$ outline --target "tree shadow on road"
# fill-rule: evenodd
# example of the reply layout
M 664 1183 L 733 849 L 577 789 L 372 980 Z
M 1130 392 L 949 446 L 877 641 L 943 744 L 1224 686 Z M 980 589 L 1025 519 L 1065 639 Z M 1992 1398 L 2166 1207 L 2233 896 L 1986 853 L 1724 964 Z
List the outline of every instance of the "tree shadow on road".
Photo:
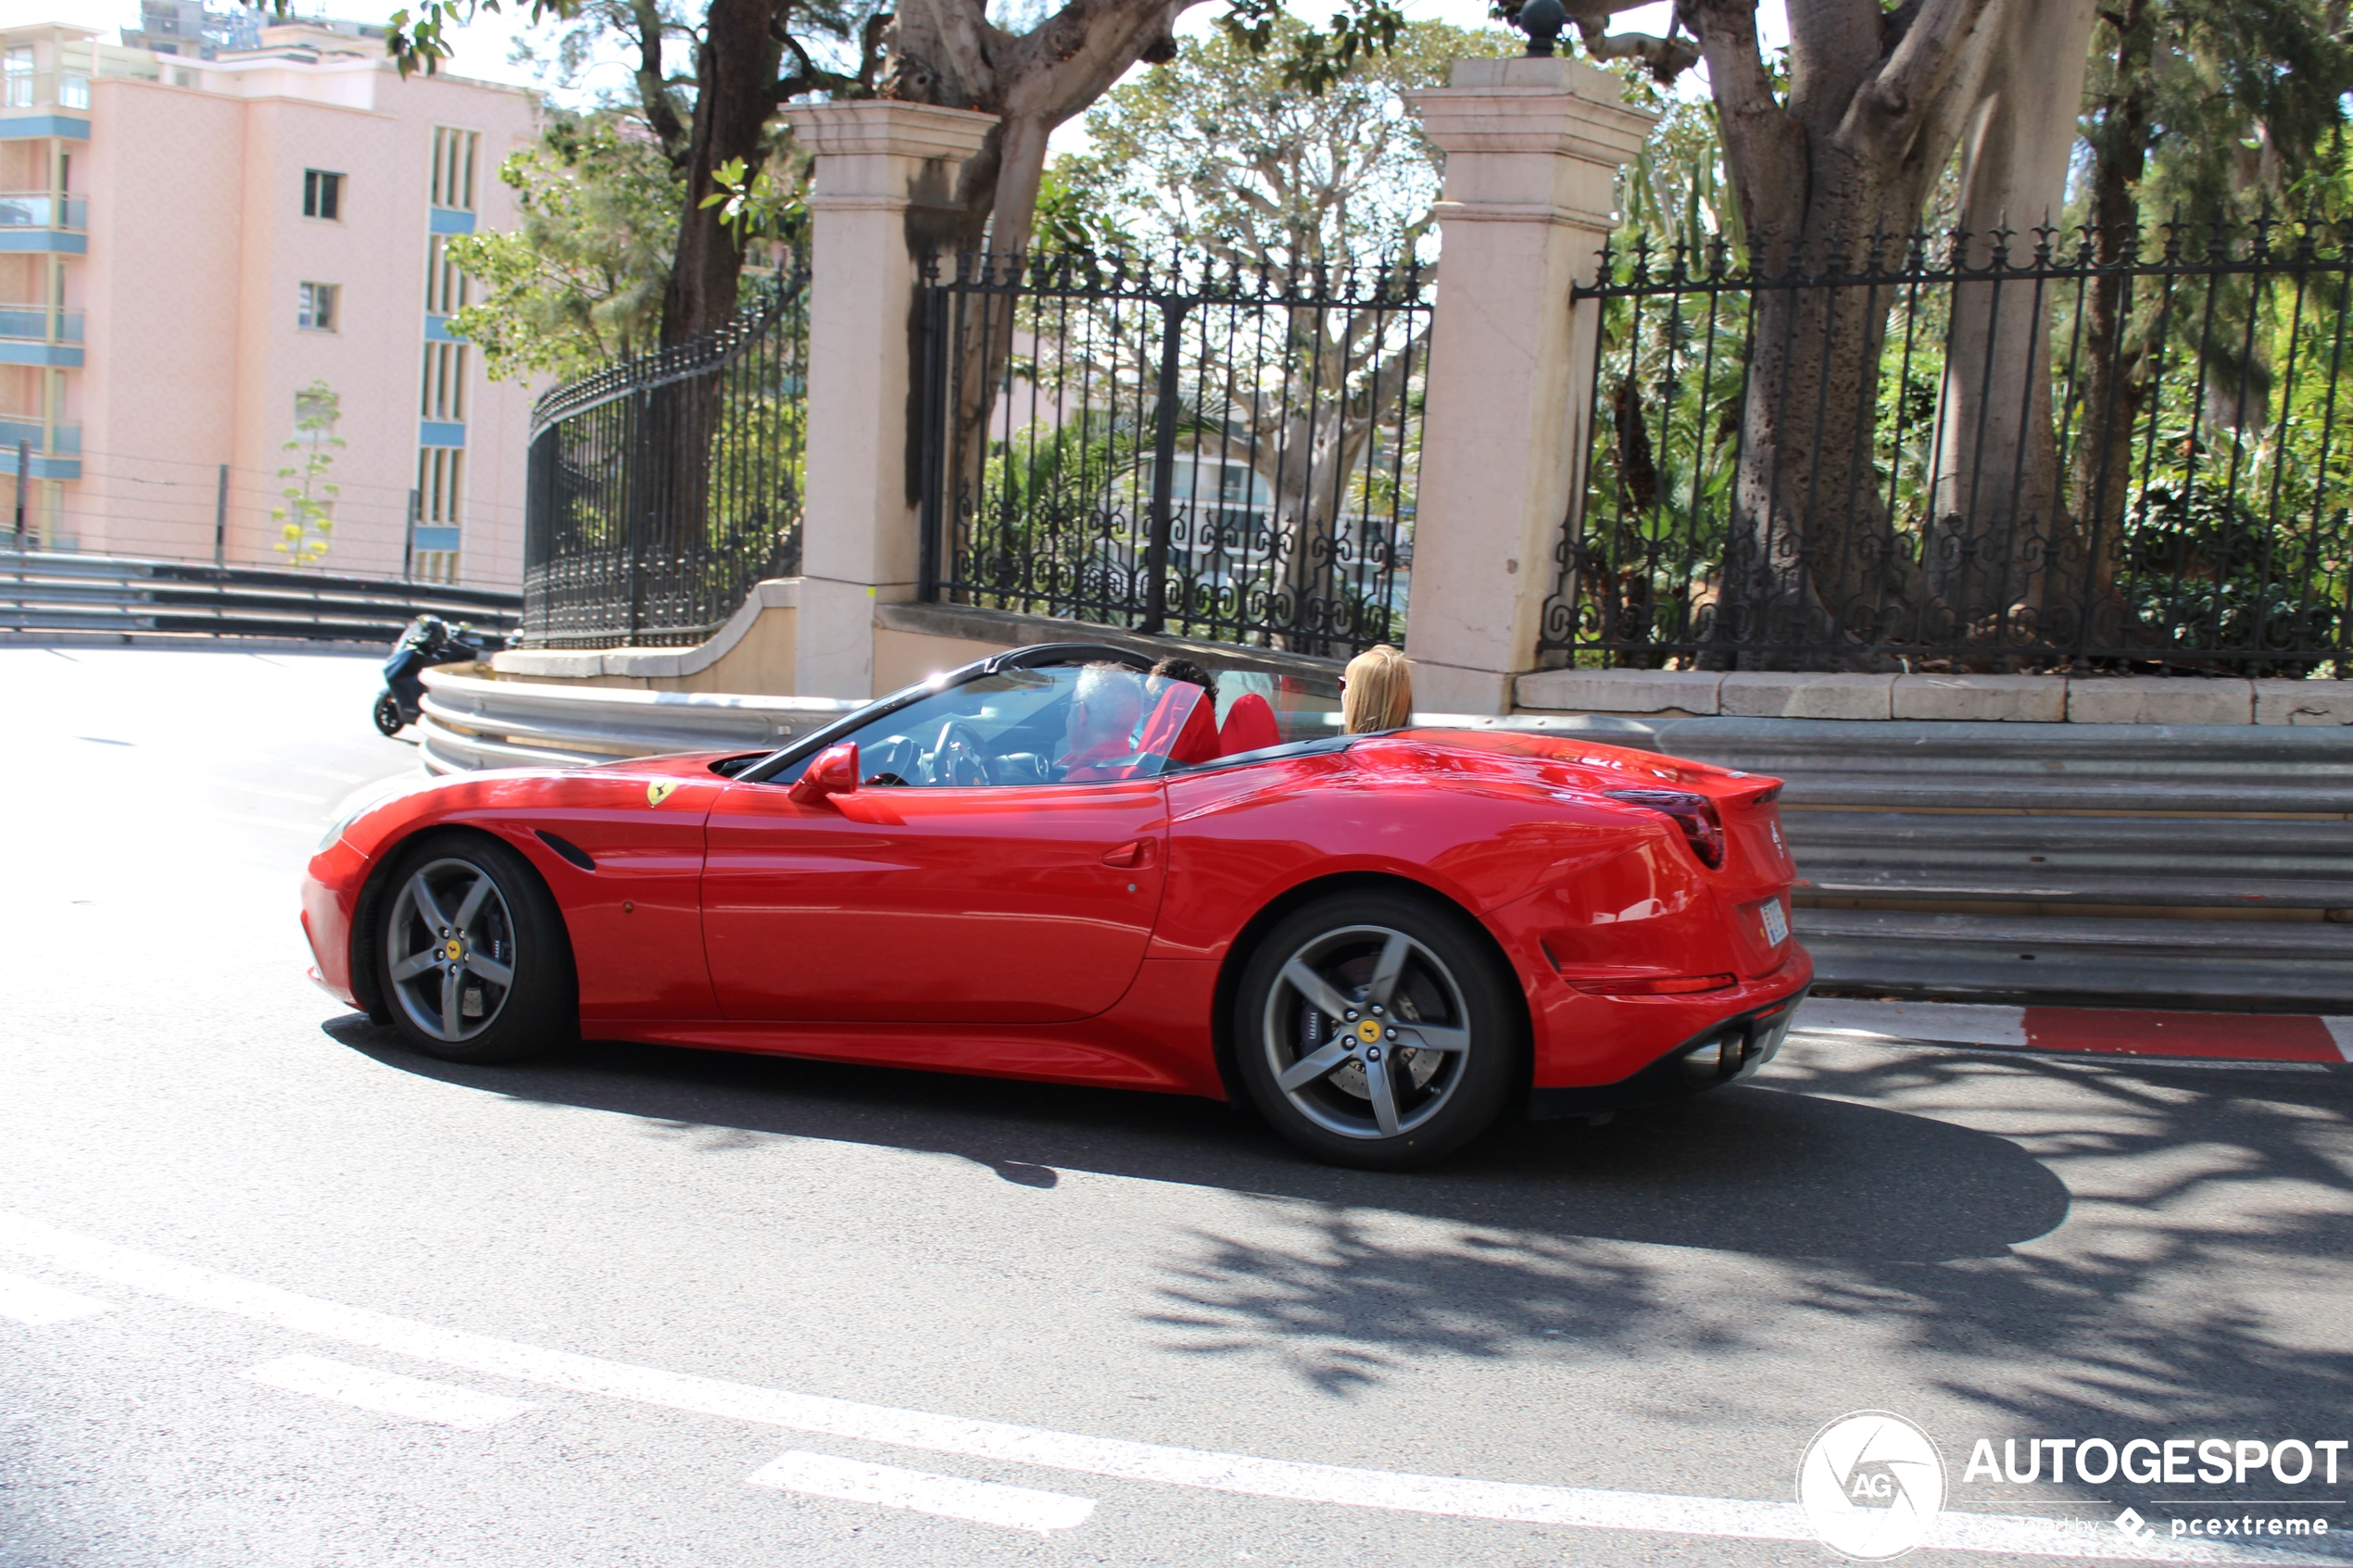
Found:
M 2076 1436 L 2336 1436 L 2353 1399 L 2353 1083 L 2335 1077 L 1874 1051 L 1808 1053 L 1766 1090 L 1727 1092 L 1541 1153 L 1507 1139 L 1490 1170 L 1537 1178 L 1566 1210 L 1548 1225 L 1483 1210 L 1450 1242 L 1404 1242 L 1363 1204 L 1291 1213 L 1288 1229 L 1195 1235 L 1196 1247 L 1170 1268 L 1160 1321 L 1179 1348 L 1203 1357 L 1253 1357 L 1339 1395 L 1383 1382 L 1435 1357 L 1513 1358 L 1545 1347 L 1627 1366 L 1752 1368 L 1836 1380 L 1841 1358 L 1793 1352 L 1853 1339 L 1858 1367 L 1902 1365 L 1921 1394 L 1998 1413 L 1990 1430 Z M 1979 1486 L 1979 1501 L 2049 1504 L 2047 1489 Z M 1627 1240 L 1707 1248 L 1683 1266 Z M 1997 1141 L 2042 1176 L 2031 1182 L 1978 1141 Z M 1753 1189 L 1709 1207 L 1711 1186 L 1745 1180 Z M 1925 1110 L 1865 1111 L 1850 1099 Z
M 613 1111 L 662 1123 L 880 1145 L 967 1158 L 1022 1185 L 1052 1187 L 1056 1170 L 1078 1170 L 1538 1232 L 1784 1256 L 1913 1261 L 1994 1257 L 2062 1222 L 2068 1194 L 2051 1173 L 2010 1141 L 1944 1122 L 1834 1099 L 1738 1085 L 1679 1105 L 1627 1113 L 1607 1126 L 1507 1121 L 1478 1147 L 1429 1171 L 1399 1174 L 1344 1171 L 1308 1162 L 1248 1113 L 1201 1099 L 618 1043 L 589 1043 L 554 1061 L 502 1067 L 452 1065 L 410 1051 L 396 1033 L 352 1015 L 325 1025 L 332 1036 L 400 1071 L 523 1099 Z M 1917 1216 L 1911 1223 L 1889 1223 L 1891 1207 Z
M 1050 1189 L 1063 1170 L 1215 1187 L 1262 1202 L 1284 1223 L 1233 1236 L 1205 1223 L 1170 1249 L 1151 1323 L 1190 1355 L 1269 1357 L 1335 1396 L 1378 1383 L 1432 1355 L 1511 1358 L 1551 1345 L 1571 1354 L 1684 1357 L 1764 1351 L 1797 1320 L 1848 1323 L 1913 1355 L 1951 1396 L 2016 1412 L 2023 1432 L 2101 1433 L 2120 1419 L 2316 1435 L 2353 1400 L 2353 1348 L 2299 1341 L 2280 1312 L 2211 1282 L 2255 1274 L 2341 1296 L 2353 1247 L 2353 1085 L 2342 1078 L 1861 1049 L 1793 1051 L 1762 1084 L 1625 1114 L 1607 1126 L 1514 1123 L 1440 1168 L 1404 1175 L 1346 1172 L 1307 1163 L 1249 1115 L 1198 1099 L 605 1043 L 545 1064 L 481 1069 L 436 1062 L 355 1016 L 328 1024 L 329 1034 L 390 1067 L 522 1100 L 612 1111 L 661 1130 L 857 1142 L 970 1160 L 1019 1185 Z M 1705 1302 L 1692 1282 L 1735 1273 L 1752 1298 Z M 1400 1232 L 1394 1216 L 1442 1223 L 1442 1237 Z

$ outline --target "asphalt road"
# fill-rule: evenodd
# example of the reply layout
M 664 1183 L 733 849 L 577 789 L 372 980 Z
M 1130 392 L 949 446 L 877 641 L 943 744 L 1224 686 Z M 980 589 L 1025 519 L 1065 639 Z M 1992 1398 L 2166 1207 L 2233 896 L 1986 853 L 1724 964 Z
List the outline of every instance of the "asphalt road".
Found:
M 0 667 L 0 1564 L 1169 1564 L 1814 1563 L 1829 1560 L 1790 1506 L 1801 1451 L 1824 1423 L 1861 1408 L 1899 1412 L 1932 1435 L 1949 1469 L 1948 1539 L 1983 1515 L 2085 1521 L 2082 1555 L 2171 1552 L 2175 1518 L 2327 1518 L 2301 1560 L 2345 1561 L 2353 1478 L 2135 1486 L 1963 1479 L 1977 1439 L 2353 1438 L 2353 1085 L 2342 1073 L 2145 1068 L 1794 1041 L 1757 1083 L 1596 1128 L 1524 1123 L 1434 1173 L 1374 1176 L 1306 1165 L 1247 1117 L 1200 1102 L 599 1044 L 540 1065 L 462 1070 L 418 1057 L 308 984 L 293 884 L 336 798 L 415 759 L 368 727 L 372 660 L 282 654 L 8 647 Z M 2140 1548 L 2105 1523 L 2129 1501 L 2158 1530 Z M 1931 1548 L 1927 1562 L 2054 1561 Z M 2240 1538 L 2216 1549 L 2234 1561 L 2283 1561 Z

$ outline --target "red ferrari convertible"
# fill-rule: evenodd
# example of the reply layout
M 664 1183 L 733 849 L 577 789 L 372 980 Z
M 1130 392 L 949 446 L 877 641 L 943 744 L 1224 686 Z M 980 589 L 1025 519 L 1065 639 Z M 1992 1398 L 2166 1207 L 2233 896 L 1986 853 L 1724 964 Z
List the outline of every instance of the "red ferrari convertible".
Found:
M 1779 830 L 1776 781 L 1567 737 L 1428 729 L 1282 740 L 1262 708 L 1252 750 L 1228 751 L 1202 686 L 1151 678 L 1139 655 L 1113 647 L 1059 644 L 1008 652 L 897 694 L 771 754 L 667 756 L 579 770 L 458 774 L 371 806 L 333 828 L 308 868 L 302 917 L 322 985 L 437 1057 L 472 1063 L 509 1060 L 586 1035 L 1247 1099 L 1302 1149 L 1337 1163 L 1398 1169 L 1445 1155 L 1514 1107 L 1537 1116 L 1584 1114 L 1701 1090 L 1745 1075 L 1777 1050 L 1812 972 L 1787 923 L 1793 867 Z

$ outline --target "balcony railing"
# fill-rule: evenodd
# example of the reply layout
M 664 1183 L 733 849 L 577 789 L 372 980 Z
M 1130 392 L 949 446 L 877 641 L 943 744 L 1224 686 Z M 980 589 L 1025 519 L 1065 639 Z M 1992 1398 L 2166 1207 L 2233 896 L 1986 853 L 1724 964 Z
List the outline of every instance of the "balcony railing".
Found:
M 57 197 L 47 193 L 0 193 L 0 227 L 79 231 L 86 228 L 87 200 L 77 197 Z
M 82 428 L 77 423 L 46 423 L 37 419 L 20 415 L 0 415 L 0 450 L 5 450 L 12 463 L 14 449 L 21 443 L 36 455 L 78 457 L 81 451 Z
M 59 310 L 38 305 L 0 304 L 0 340 L 27 341 L 41 343 L 81 344 L 83 340 L 83 312 Z
M 61 108 L 70 110 L 87 110 L 90 104 L 90 77 L 85 69 L 11 71 L 0 78 L 0 109 Z

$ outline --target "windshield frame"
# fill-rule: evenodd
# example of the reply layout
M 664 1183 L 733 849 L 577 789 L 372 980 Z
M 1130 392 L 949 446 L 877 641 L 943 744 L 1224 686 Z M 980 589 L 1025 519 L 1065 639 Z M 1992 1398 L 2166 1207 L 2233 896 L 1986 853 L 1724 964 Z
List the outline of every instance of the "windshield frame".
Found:
M 1068 663 L 1112 662 L 1148 675 L 1154 659 L 1137 650 L 1101 644 L 1065 643 L 1031 646 L 998 654 L 941 673 L 897 691 L 791 742 L 735 776 L 735 783 L 789 783 L 776 776 L 879 721 L 923 699 L 1003 671 Z

